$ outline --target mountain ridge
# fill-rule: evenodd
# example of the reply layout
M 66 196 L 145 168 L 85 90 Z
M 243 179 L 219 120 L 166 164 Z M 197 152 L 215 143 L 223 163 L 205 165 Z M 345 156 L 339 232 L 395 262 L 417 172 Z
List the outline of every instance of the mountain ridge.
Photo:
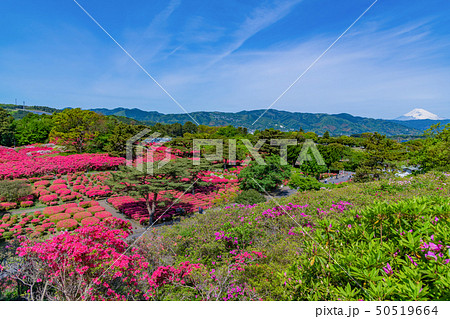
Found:
M 309 113 L 293 112 L 271 109 L 252 127 L 252 123 L 266 110 L 245 110 L 237 112 L 201 111 L 190 113 L 200 124 L 222 126 L 229 125 L 247 127 L 250 131 L 271 128 L 287 131 L 299 130 L 301 128 L 306 131 L 312 131 L 322 135 L 327 130 L 333 135 L 346 135 L 359 134 L 367 132 L 376 132 L 390 136 L 397 135 L 420 135 L 432 125 L 439 123 L 443 125 L 450 123 L 450 119 L 444 120 L 399 120 L 375 119 L 343 113 L 332 114 L 324 113 Z M 89 110 L 106 115 L 112 115 L 131 119 L 143 124 L 152 125 L 158 122 L 166 124 L 182 123 L 193 120 L 186 114 L 166 114 L 155 111 L 147 111 L 137 108 L 118 107 L 113 109 L 99 108 L 93 108 Z M 61 108 L 54 108 L 43 106 L 21 106 L 10 104 L 0 104 L 0 106 L 10 111 L 36 110 L 50 113 L 61 112 Z
M 285 131 L 292 131 L 302 129 L 306 131 L 312 131 L 318 134 L 322 134 L 328 131 L 333 135 L 346 135 L 359 134 L 367 132 L 377 132 L 388 135 L 419 135 L 423 132 L 421 131 L 390 120 L 375 119 L 352 115 L 347 113 L 330 114 L 324 113 L 307 113 L 283 111 L 271 109 L 266 112 L 254 125 L 252 125 L 265 110 L 253 110 L 249 111 L 245 110 L 234 113 L 232 112 L 205 111 L 193 112 L 186 114 L 165 114 L 155 111 L 144 111 L 136 108 L 130 109 L 121 107 L 113 109 L 98 108 L 90 110 L 107 115 L 117 115 L 129 117 L 144 122 L 151 124 L 158 122 L 168 124 L 179 123 L 183 124 L 188 121 L 193 122 L 190 116 L 196 120 L 199 124 L 215 126 L 222 126 L 229 125 L 246 127 L 250 130 L 260 130 L 268 128 L 279 129 Z

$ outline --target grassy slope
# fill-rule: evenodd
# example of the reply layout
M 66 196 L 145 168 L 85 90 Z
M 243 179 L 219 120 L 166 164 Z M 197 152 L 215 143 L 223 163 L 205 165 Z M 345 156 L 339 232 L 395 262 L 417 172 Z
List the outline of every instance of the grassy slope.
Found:
M 304 225 L 308 223 L 320 225 L 326 217 L 326 223 L 337 223 L 347 217 L 353 216 L 376 201 L 387 201 L 392 203 L 419 196 L 437 196 L 450 197 L 449 178 L 438 178 L 430 173 L 425 176 L 416 177 L 403 185 L 389 185 L 388 181 L 365 184 L 356 184 L 337 189 L 305 192 L 275 201 L 270 201 L 253 208 L 217 208 L 202 215 L 186 219 L 176 226 L 165 226 L 153 231 L 144 242 L 152 244 L 151 252 L 155 258 L 155 263 L 165 264 L 169 263 L 176 264 L 182 261 L 200 262 L 206 265 L 208 269 L 215 268 L 219 269 L 231 256 L 228 252 L 233 249 L 263 252 L 267 257 L 246 268 L 246 271 L 240 274 L 242 281 L 255 288 L 256 296 L 265 300 L 291 299 L 292 295 L 288 296 L 283 284 L 286 272 L 297 260 L 301 259 L 309 237 L 304 235 L 288 235 L 289 230 L 298 225 L 287 215 L 274 218 L 261 218 L 261 213 L 275 206 L 290 204 L 309 205 L 306 209 L 290 212 L 298 222 Z M 332 204 L 344 201 L 353 203 L 353 208 L 342 213 L 329 212 L 326 216 L 318 210 L 327 210 Z M 239 237 L 239 248 L 215 237 L 217 232 L 231 229 L 232 233 Z M 310 216 L 306 218 L 299 217 L 301 211 Z M 157 241 L 159 245 L 153 245 Z M 299 232 L 298 228 L 294 231 Z

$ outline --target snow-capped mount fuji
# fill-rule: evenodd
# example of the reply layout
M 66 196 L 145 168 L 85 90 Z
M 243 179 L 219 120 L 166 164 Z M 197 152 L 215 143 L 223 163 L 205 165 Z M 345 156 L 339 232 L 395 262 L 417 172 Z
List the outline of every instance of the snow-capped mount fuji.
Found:
M 396 120 L 404 121 L 413 120 L 442 120 L 437 115 L 430 112 L 426 110 L 418 108 L 416 108 L 411 111 L 407 113 L 402 116 L 395 119 Z

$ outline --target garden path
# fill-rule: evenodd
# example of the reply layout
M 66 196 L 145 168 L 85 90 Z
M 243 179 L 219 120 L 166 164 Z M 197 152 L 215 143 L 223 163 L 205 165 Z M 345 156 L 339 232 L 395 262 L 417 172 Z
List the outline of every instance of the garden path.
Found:
M 101 206 L 105 208 L 105 210 L 109 212 L 115 217 L 125 220 L 129 221 L 132 224 L 134 233 L 140 230 L 142 230 L 144 229 L 139 223 L 132 219 L 127 218 L 124 214 L 119 213 L 118 210 L 117 210 L 108 203 L 106 199 L 102 199 L 104 200 L 98 200 L 98 202 Z

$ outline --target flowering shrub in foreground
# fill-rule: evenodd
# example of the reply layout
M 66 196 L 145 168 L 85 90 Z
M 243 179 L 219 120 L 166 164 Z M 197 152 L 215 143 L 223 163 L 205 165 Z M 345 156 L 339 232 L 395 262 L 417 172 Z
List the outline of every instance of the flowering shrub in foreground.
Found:
M 392 204 L 379 202 L 362 211 L 354 212 L 353 217 L 343 219 L 339 221 L 323 220 L 310 235 L 313 236 L 313 240 L 307 242 L 304 254 L 286 272 L 285 284 L 291 299 L 298 300 L 355 300 L 359 299 L 372 300 L 448 300 L 450 296 L 450 225 L 449 217 L 450 211 L 450 199 L 443 197 L 429 197 L 427 198 L 416 198 Z M 316 248 L 319 243 L 327 252 Z M 320 283 L 327 282 L 326 286 Z M 356 280 L 351 280 L 349 275 Z
M 127 251 L 128 246 L 124 239 L 129 235 L 125 230 L 115 228 L 118 224 L 106 222 L 95 226 L 83 227 L 71 232 L 64 232 L 44 242 L 37 243 L 23 238 L 17 253 L 23 259 L 20 269 L 12 274 L 12 278 L 21 282 L 29 287 L 27 298 L 31 300 L 142 300 L 154 299 L 163 288 L 170 285 L 179 286 L 187 285 L 189 276 L 194 269 L 198 269 L 203 265 L 184 262 L 177 267 L 171 266 L 160 266 L 152 273 L 149 264 L 143 256 L 139 254 L 136 248 Z M 3 266 L 0 271 L 4 270 Z
M 23 258 L 20 274 L 15 277 L 30 287 L 29 298 L 33 300 L 40 298 L 55 300 L 119 300 L 132 299 L 144 293 L 139 290 L 138 282 L 147 282 L 148 275 L 146 271 L 148 264 L 144 259 L 134 251 L 129 255 L 124 255 L 127 245 L 123 239 L 128 236 L 124 231 L 110 228 L 102 224 L 95 226 L 80 228 L 71 232 L 66 232 L 44 242 L 36 243 L 24 239 L 17 251 L 19 256 Z M 56 291 L 45 290 L 44 284 L 50 284 Z

